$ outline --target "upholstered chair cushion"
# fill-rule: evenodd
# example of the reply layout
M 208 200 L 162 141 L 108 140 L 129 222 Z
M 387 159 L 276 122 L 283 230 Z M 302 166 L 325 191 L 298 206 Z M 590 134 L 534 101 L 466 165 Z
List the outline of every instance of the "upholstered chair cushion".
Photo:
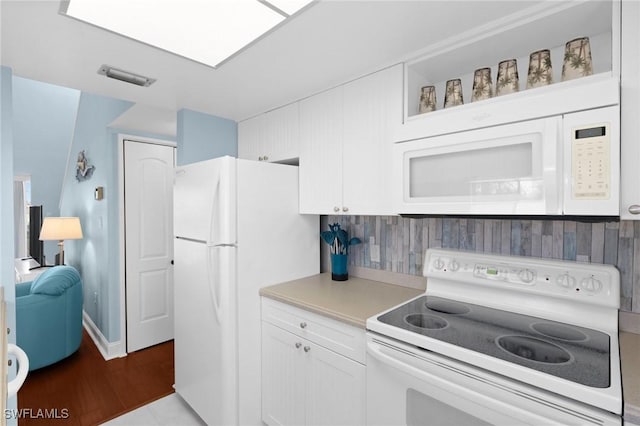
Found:
M 44 294 L 54 296 L 58 296 L 63 294 L 68 289 L 79 282 L 81 279 L 76 269 L 70 266 L 56 266 L 46 271 L 37 277 L 32 283 L 30 293 L 33 294 Z

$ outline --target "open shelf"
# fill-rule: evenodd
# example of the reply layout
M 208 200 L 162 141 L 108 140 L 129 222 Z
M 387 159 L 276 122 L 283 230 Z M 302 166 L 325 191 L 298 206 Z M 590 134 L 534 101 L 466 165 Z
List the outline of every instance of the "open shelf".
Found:
M 418 58 L 405 63 L 405 106 L 404 123 L 394 140 L 399 141 L 441 133 L 499 124 L 505 120 L 516 121 L 619 103 L 619 36 L 620 5 L 618 1 L 584 1 L 580 2 L 543 2 L 515 14 L 472 29 L 421 51 Z M 497 65 L 501 60 L 517 58 L 520 92 L 471 103 L 473 76 L 475 69 L 490 67 L 494 94 L 497 75 Z M 589 36 L 593 65 L 593 76 L 562 82 L 561 77 L 565 43 L 574 38 Z M 529 54 L 540 49 L 550 49 L 553 72 L 553 84 L 538 88 L 526 89 Z M 461 78 L 465 105 L 443 109 L 446 80 Z M 435 85 L 437 111 L 419 114 L 418 109 L 421 86 Z M 457 120 L 457 125 L 438 122 Z M 427 135 L 420 129 L 427 128 Z

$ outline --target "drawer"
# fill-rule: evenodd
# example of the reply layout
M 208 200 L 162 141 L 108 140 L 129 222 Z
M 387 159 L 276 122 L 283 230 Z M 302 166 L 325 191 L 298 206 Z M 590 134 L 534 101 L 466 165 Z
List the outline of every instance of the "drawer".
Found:
M 344 323 L 297 307 L 268 298 L 262 296 L 262 320 L 267 322 L 360 363 L 365 365 L 366 353 L 366 343 L 365 330 Z

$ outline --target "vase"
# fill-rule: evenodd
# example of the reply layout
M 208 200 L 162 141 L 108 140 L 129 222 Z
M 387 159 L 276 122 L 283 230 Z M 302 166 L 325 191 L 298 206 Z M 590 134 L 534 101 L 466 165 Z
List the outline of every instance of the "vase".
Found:
M 331 260 L 332 280 L 337 281 L 344 281 L 348 280 L 347 261 L 347 254 L 335 254 L 331 253 Z
M 577 78 L 592 75 L 592 61 L 589 38 L 587 37 L 582 37 L 570 41 L 566 43 L 565 48 L 564 59 L 562 71 L 562 81 L 566 81 Z
M 492 85 L 491 68 L 482 68 L 475 70 L 472 91 L 472 95 L 471 102 L 492 98 Z
M 431 112 L 436 110 L 436 99 L 435 86 L 426 86 L 421 88 L 421 91 L 419 107 L 419 113 Z
M 444 104 L 444 108 L 455 106 L 463 105 L 463 97 L 461 81 L 460 79 L 453 79 L 446 82 L 445 97 Z
M 495 95 L 498 96 L 513 93 L 519 91 L 519 81 L 516 58 L 502 61 L 498 65 L 498 70 Z
M 553 80 L 553 74 L 550 54 L 550 50 L 545 49 L 530 53 L 528 73 L 526 89 L 528 89 L 552 84 Z

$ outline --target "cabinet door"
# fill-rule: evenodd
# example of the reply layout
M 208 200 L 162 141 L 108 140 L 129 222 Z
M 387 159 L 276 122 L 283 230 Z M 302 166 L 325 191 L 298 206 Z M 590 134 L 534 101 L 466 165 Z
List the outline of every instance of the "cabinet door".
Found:
M 621 107 L 621 178 L 620 213 L 621 219 L 631 219 L 640 220 L 640 166 L 640 119 L 640 58 L 640 3 L 632 1 L 622 2 L 622 22 Z
M 315 214 L 334 214 L 342 209 L 342 146 L 343 124 L 342 110 L 343 92 L 342 86 L 300 101 L 300 147 L 299 170 L 300 200 L 300 213 Z
M 263 155 L 265 134 L 266 120 L 265 114 L 262 114 L 255 117 L 243 121 L 238 124 L 238 158 L 258 161 Z
M 306 425 L 365 425 L 366 404 L 365 393 L 365 366 L 320 346 L 305 341 L 303 349 L 306 361 L 305 400 L 306 404 Z
M 262 420 L 269 425 L 302 425 L 304 421 L 304 368 L 302 364 L 305 358 L 301 356 L 303 339 L 268 323 L 262 321 Z
M 266 161 L 272 162 L 299 158 L 299 106 L 297 102 L 266 113 L 266 134 L 264 151 L 262 155 L 267 157 Z
M 393 214 L 391 198 L 391 164 L 392 137 L 394 126 L 400 126 L 402 122 L 402 110 L 403 70 L 400 64 L 354 81 L 344 86 L 344 128 L 343 151 L 343 204 L 350 214 L 373 215 L 386 215 Z

